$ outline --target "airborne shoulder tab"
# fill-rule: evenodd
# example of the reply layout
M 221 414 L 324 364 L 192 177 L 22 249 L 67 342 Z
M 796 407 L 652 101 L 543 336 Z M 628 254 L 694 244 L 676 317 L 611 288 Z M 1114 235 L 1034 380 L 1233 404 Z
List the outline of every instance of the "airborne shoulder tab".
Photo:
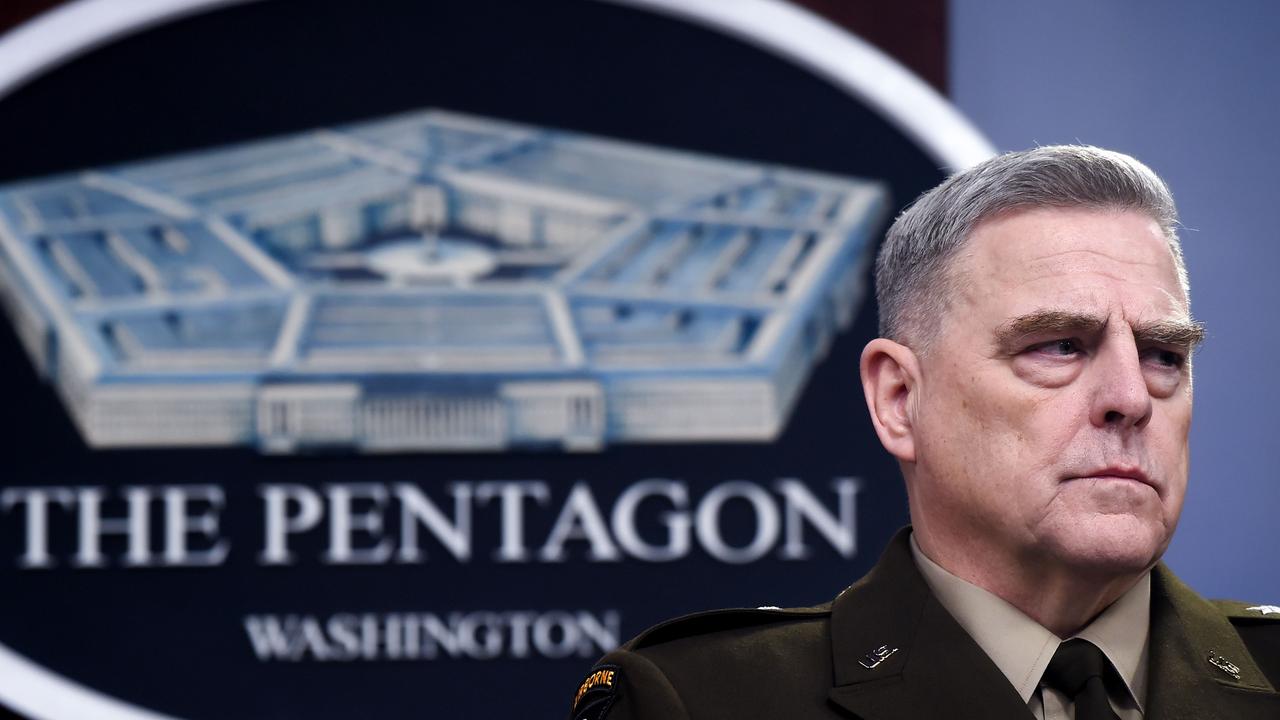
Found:
M 781 608 L 770 606 L 751 608 L 723 609 L 699 612 L 675 618 L 654 626 L 636 636 L 626 647 L 632 650 L 655 645 L 677 639 L 731 630 L 744 629 L 777 623 L 809 618 L 818 618 L 830 615 L 830 602 L 818 606 L 795 608 Z
M 571 716 L 574 720 L 603 720 L 616 699 L 621 678 L 621 667 L 611 664 L 601 664 L 592 668 L 577 689 L 572 705 Z

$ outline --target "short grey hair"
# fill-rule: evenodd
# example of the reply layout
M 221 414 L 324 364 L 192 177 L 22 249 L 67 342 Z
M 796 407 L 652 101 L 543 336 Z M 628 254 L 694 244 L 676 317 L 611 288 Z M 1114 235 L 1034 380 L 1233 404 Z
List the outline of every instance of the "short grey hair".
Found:
M 1128 155 L 1091 146 L 1057 145 L 999 155 L 954 175 L 924 194 L 900 214 L 888 231 L 876 261 L 876 295 L 879 307 L 881 336 L 909 345 L 923 353 L 936 333 L 957 280 L 949 270 L 953 259 L 982 221 L 1010 210 L 1043 207 L 1079 207 L 1142 211 L 1157 221 L 1169 244 L 1184 294 L 1189 295 L 1188 281 L 1177 231 L 1178 219 L 1175 203 L 1167 185 L 1150 168 Z

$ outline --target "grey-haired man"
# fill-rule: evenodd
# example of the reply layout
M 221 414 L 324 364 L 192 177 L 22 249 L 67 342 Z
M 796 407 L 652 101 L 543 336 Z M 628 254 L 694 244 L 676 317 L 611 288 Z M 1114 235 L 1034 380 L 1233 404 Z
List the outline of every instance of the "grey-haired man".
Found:
M 1280 718 L 1280 607 L 1204 601 L 1158 563 L 1176 527 L 1186 489 L 1192 400 L 1192 353 L 1204 334 L 1190 314 L 1188 284 L 1176 230 L 1176 209 L 1166 186 L 1150 169 L 1127 155 L 1084 146 L 1054 146 L 999 156 L 951 177 L 905 210 L 888 232 L 875 269 L 882 335 L 865 346 L 860 370 L 868 408 L 881 443 L 900 462 L 913 525 L 896 536 L 874 569 L 830 603 L 810 609 L 709 612 L 660 625 L 606 656 L 578 689 L 573 718 L 1046 718 Z

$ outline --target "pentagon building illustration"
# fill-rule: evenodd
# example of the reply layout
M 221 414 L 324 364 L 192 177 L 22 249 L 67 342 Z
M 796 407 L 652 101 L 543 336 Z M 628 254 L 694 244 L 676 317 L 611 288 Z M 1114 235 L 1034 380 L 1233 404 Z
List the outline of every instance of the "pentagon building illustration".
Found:
M 358 124 L 0 186 L 0 299 L 40 376 L 53 384 L 86 443 L 92 447 L 253 446 L 264 452 L 500 451 L 528 447 L 585 451 L 631 442 L 768 441 L 781 432 L 807 377 L 859 306 L 864 272 L 888 204 L 880 183 L 703 156 L 429 109 Z

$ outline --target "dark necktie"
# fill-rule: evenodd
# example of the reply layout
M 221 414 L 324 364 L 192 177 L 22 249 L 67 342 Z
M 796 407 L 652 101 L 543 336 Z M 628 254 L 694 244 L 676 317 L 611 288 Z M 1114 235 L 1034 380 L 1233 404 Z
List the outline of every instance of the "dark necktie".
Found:
M 1062 643 L 1057 650 L 1043 676 L 1044 684 L 1065 694 L 1074 703 L 1076 720 L 1119 720 L 1110 705 L 1103 678 L 1110 663 L 1100 649 L 1088 641 L 1077 638 Z

